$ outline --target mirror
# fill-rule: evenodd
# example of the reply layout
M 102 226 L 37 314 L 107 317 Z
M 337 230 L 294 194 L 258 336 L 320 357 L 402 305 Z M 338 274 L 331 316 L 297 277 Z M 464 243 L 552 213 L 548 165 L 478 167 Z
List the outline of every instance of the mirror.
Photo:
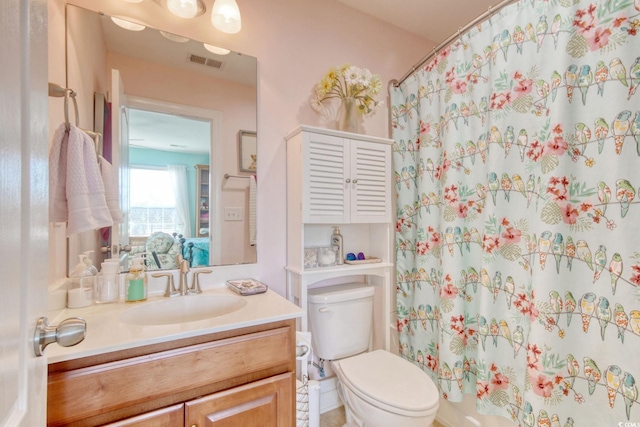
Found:
M 180 253 L 195 266 L 256 263 L 255 226 L 256 171 L 242 170 L 241 143 L 257 131 L 257 59 L 234 51 L 227 54 L 212 53 L 200 42 L 148 27 L 140 31 L 130 31 L 117 26 L 109 16 L 67 4 L 67 85 L 78 93 L 81 114 L 96 114 L 94 126 L 104 122 L 104 129 L 94 129 L 104 134 L 104 155 L 119 171 L 123 214 L 126 222 L 100 233 L 98 245 L 132 245 L 132 253 L 147 252 L 149 269 L 175 268 L 175 254 Z M 69 260 L 72 265 L 80 252 L 95 249 L 95 244 L 69 243 Z

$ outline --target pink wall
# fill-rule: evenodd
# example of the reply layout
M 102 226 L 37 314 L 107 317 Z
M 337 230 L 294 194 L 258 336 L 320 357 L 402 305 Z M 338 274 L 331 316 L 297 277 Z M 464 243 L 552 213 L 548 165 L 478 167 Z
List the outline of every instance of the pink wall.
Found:
M 115 15 L 128 15 L 185 36 L 258 57 L 258 157 L 259 161 L 258 242 L 259 278 L 269 284 L 272 289 L 282 294 L 285 290 L 286 234 L 286 197 L 285 146 L 283 136 L 299 124 L 329 126 L 309 106 L 310 91 L 329 68 L 346 62 L 366 68 L 380 75 L 385 85 L 391 79 L 399 78 L 433 47 L 434 43 L 382 22 L 333 0 L 313 1 L 287 0 L 238 0 L 243 22 L 243 31 L 234 35 L 223 34 L 212 27 L 208 15 L 192 20 L 179 20 L 151 1 L 133 4 L 122 1 L 104 0 L 70 0 L 69 3 Z M 385 106 L 372 117 L 365 120 L 364 133 L 377 136 L 388 137 L 388 127 L 386 93 L 378 96 L 385 101 Z M 64 25 L 50 29 L 50 45 L 60 47 L 59 39 L 64 37 Z M 55 10 L 62 0 L 48 0 Z M 65 65 L 56 60 L 54 72 L 60 73 L 59 67 Z M 210 11 L 213 0 L 205 0 Z

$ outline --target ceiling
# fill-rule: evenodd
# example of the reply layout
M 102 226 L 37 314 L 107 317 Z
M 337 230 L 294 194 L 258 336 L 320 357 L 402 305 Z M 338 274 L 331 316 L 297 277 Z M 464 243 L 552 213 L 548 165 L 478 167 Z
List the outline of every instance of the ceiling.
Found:
M 437 44 L 443 41 L 458 30 L 488 10 L 488 6 L 495 6 L 503 0 L 370 0 L 336 0 L 342 3 L 384 21 L 430 40 Z

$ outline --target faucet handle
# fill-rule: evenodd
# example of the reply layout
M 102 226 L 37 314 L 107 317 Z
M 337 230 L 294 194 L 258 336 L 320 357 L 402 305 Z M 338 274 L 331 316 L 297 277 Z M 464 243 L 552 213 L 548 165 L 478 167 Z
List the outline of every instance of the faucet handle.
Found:
M 195 293 L 197 294 L 202 293 L 201 286 L 200 288 L 199 275 L 202 274 L 207 274 L 212 273 L 212 270 L 206 269 L 207 270 L 194 271 L 193 274 L 193 282 L 192 286 L 189 290 L 190 293 Z
M 155 273 L 157 274 L 152 274 L 152 277 L 156 278 L 163 277 L 167 277 L 167 284 L 165 288 L 165 292 L 163 296 L 166 297 L 172 297 L 178 295 L 179 292 L 176 289 L 174 284 L 173 275 L 170 273 Z

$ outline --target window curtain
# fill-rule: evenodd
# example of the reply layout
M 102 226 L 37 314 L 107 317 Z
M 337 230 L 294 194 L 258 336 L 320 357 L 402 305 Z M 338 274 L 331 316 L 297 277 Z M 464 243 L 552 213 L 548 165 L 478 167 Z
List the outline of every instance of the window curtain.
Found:
M 185 237 L 191 237 L 191 217 L 189 205 L 188 188 L 186 168 L 184 165 L 167 165 L 171 180 L 173 190 L 176 200 L 176 211 L 178 228 L 177 232 Z
M 393 130 L 395 179 L 397 194 L 396 253 L 397 269 L 397 323 L 401 355 L 431 374 L 445 400 L 461 401 L 464 392 L 475 395 L 478 413 L 504 416 L 520 426 L 617 426 L 640 421 L 638 393 L 640 342 L 640 205 L 640 90 L 640 1 L 528 0 L 512 4 L 474 28 L 391 91 L 391 125 Z

